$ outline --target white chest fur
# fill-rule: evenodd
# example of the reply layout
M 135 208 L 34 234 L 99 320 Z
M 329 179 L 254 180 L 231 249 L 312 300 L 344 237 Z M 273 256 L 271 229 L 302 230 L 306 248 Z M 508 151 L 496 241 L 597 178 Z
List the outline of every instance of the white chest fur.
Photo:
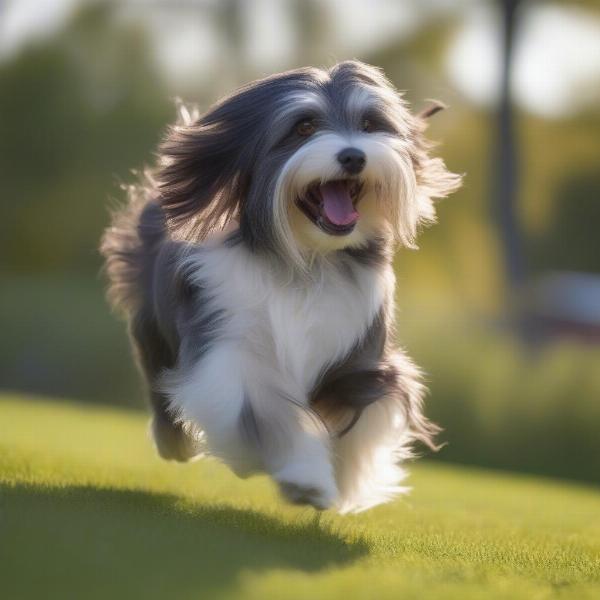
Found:
M 244 248 L 219 245 L 204 250 L 194 272 L 194 277 L 211 298 L 211 309 L 224 309 L 229 319 L 221 338 L 232 342 L 253 360 L 262 361 L 305 393 L 310 390 L 323 370 L 345 356 L 362 338 L 386 299 L 393 293 L 394 277 L 390 267 L 374 269 L 356 263 L 345 269 L 327 263 L 315 268 L 315 276 L 309 280 L 285 281 L 267 262 L 247 252 Z

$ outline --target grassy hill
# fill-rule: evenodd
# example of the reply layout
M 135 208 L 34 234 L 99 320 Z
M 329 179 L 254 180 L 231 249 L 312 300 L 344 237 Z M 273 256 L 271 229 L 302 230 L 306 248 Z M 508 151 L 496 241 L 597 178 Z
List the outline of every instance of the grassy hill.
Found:
M 241 482 L 213 460 L 183 466 L 162 462 L 156 457 L 146 434 L 146 417 L 141 413 L 0 395 L 0 584 L 4 598 L 129 598 L 280 598 L 403 598 L 507 598 L 570 598 L 581 600 L 600 597 L 600 491 L 594 487 L 420 462 L 411 467 L 414 491 L 409 497 L 360 515 L 342 516 L 283 505 L 270 482 L 262 476 Z

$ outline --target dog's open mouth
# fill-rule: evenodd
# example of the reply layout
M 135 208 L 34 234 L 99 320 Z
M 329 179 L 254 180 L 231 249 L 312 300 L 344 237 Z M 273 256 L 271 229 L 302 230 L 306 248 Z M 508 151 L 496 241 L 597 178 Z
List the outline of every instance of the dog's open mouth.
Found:
M 359 199 L 362 188 L 362 182 L 352 179 L 331 180 L 325 183 L 315 183 L 308 187 L 306 193 L 297 199 L 298 206 L 309 219 L 329 235 L 346 235 L 352 232 L 359 218 L 359 214 L 356 209 L 356 205 Z

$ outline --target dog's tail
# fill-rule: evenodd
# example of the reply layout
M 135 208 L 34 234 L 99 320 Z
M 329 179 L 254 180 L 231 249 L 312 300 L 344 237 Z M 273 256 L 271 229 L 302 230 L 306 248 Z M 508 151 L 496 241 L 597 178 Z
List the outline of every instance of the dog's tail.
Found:
M 111 224 L 105 231 L 101 241 L 100 251 L 105 260 L 104 268 L 109 280 L 107 297 L 113 308 L 128 318 L 140 309 L 144 302 L 144 296 L 151 287 L 151 271 L 158 248 L 166 233 L 166 223 L 163 211 L 157 201 L 158 194 L 156 185 L 150 173 L 146 171 L 137 184 L 127 186 L 127 201 L 125 205 L 113 212 Z

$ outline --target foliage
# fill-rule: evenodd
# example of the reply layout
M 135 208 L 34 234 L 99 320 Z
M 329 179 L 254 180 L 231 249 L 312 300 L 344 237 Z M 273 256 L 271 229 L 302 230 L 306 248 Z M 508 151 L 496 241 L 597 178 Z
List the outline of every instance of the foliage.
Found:
M 0 380 L 2 387 L 78 397 L 82 400 L 141 406 L 143 392 L 130 356 L 125 325 L 112 315 L 104 298 L 104 285 L 99 273 L 93 278 L 72 278 L 62 275 L 24 275 L 4 277 L 0 306 L 3 338 L 7 343 L 0 345 Z
M 600 220 L 600 171 L 576 171 L 562 182 L 556 192 L 555 204 L 547 227 L 536 236 L 532 236 L 530 254 L 538 269 L 558 269 L 575 271 L 600 273 L 600 252 L 598 251 L 597 224 Z
M 98 267 L 97 240 L 108 219 L 107 202 L 118 190 L 118 178 L 127 178 L 131 168 L 141 165 L 160 136 L 160 132 L 170 113 L 167 95 L 152 64 L 148 59 L 149 51 L 142 35 L 131 29 L 112 28 L 107 9 L 96 7 L 90 11 L 85 11 L 71 24 L 67 34 L 30 48 L 0 68 L 0 170 L 3 198 L 0 225 L 0 254 L 4 268 L 31 272 L 68 271 L 90 272 Z
M 491 323 L 475 325 L 467 319 L 457 319 L 447 314 L 417 328 L 405 327 L 405 337 L 411 350 L 425 369 L 430 390 L 427 406 L 428 415 L 445 429 L 439 439 L 448 443 L 435 457 L 441 460 L 600 482 L 600 439 L 597 432 L 600 419 L 600 372 L 597 367 L 600 362 L 600 349 L 563 341 L 535 349 L 524 348 L 506 331 Z

